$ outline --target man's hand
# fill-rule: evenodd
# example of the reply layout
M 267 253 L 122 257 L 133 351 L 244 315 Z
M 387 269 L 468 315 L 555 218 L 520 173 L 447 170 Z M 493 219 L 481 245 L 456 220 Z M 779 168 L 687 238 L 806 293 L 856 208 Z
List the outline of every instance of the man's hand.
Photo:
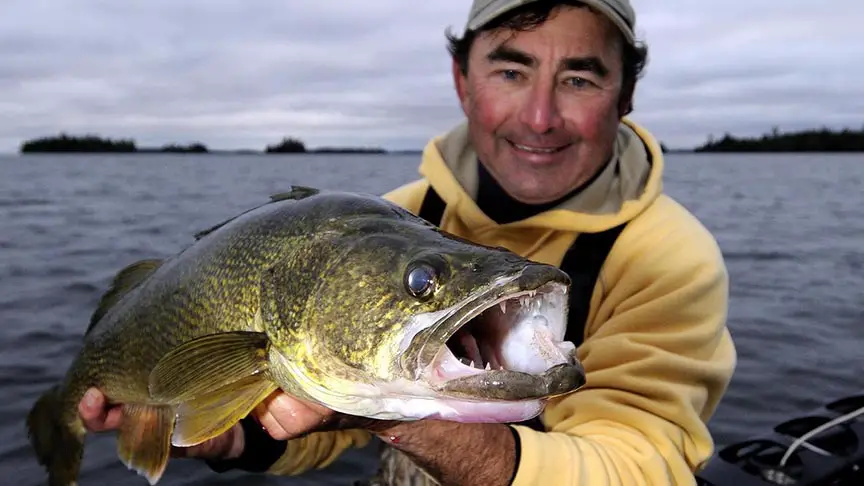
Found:
M 332 421 L 336 414 L 331 410 L 319 404 L 300 400 L 290 396 L 281 391 L 277 390 L 255 408 L 252 414 L 274 439 L 283 440 L 294 438 L 320 428 Z
M 498 423 L 462 423 L 434 420 L 421 420 L 412 422 L 400 422 L 376 434 L 380 439 L 407 454 L 443 485 L 456 484 L 468 486 L 508 486 L 517 468 L 516 445 L 513 431 L 507 425 Z
M 278 440 L 293 438 L 316 429 L 333 427 L 343 421 L 334 412 L 320 405 L 299 400 L 277 391 L 256 407 L 252 414 L 271 436 Z M 242 453 L 244 446 L 243 428 L 237 424 L 226 432 L 201 444 L 186 448 L 172 447 L 171 456 L 215 460 L 236 458 Z M 91 432 L 104 432 L 118 429 L 122 421 L 121 405 L 109 405 L 100 390 L 92 388 L 87 391 L 79 404 L 79 413 L 87 430 Z

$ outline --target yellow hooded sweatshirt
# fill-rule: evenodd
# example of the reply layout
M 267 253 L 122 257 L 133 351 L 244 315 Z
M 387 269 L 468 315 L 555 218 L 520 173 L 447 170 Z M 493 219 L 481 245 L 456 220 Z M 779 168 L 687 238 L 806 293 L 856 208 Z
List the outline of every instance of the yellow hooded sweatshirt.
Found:
M 713 442 L 706 424 L 731 381 L 737 357 L 726 323 L 728 296 L 728 277 L 722 255 L 714 238 L 688 211 L 662 192 L 663 155 L 656 140 L 644 129 L 625 118 L 620 127 L 612 162 L 583 190 L 554 209 L 512 223 L 497 224 L 475 205 L 477 157 L 468 142 L 465 124 L 431 141 L 424 150 L 420 171 L 423 177 L 384 196 L 416 214 L 430 184 L 447 204 L 440 225 L 445 230 L 482 244 L 502 246 L 533 260 L 559 265 L 565 252 L 581 232 L 599 232 L 627 222 L 603 266 L 592 296 L 584 340 L 577 352 L 587 372 L 587 385 L 579 391 L 551 402 L 542 415 L 545 433 L 517 424 L 521 452 L 512 485 L 695 485 L 694 473 L 712 456 Z M 286 452 L 268 471 L 277 474 L 295 474 L 329 465 L 345 448 L 366 446 L 371 436 L 362 430 L 314 433 L 289 442 Z

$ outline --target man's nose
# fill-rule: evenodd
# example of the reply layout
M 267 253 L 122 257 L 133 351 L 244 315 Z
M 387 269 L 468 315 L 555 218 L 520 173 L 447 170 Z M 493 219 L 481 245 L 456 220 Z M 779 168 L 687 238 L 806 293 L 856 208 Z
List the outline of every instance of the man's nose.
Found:
M 563 119 L 560 112 L 554 87 L 549 85 L 549 83 L 535 83 L 528 94 L 528 98 L 521 114 L 521 121 L 532 129 L 535 133 L 544 134 L 563 127 Z

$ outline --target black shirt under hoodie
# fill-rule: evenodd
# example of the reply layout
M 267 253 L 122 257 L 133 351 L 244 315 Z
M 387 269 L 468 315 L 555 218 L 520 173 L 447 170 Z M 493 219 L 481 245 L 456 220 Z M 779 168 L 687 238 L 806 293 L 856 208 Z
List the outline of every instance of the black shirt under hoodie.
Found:
M 525 219 L 548 210 L 552 209 L 580 192 L 587 187 L 603 172 L 603 167 L 589 180 L 558 199 L 547 203 L 537 204 L 529 204 L 518 201 L 505 192 L 481 162 L 478 161 L 478 187 L 476 201 L 477 206 L 491 219 L 500 224 L 504 224 Z

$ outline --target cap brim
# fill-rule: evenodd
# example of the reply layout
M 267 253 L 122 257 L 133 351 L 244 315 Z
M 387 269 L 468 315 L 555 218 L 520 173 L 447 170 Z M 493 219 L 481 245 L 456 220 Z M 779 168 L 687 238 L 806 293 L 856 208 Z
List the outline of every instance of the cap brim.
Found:
M 475 31 L 496 18 L 506 13 L 524 5 L 532 3 L 537 0 L 513 0 L 500 5 L 496 8 L 485 11 L 470 20 L 466 26 L 467 30 Z M 631 44 L 635 44 L 635 36 L 633 30 L 619 14 L 605 2 L 598 0 L 579 0 L 587 5 L 603 14 L 621 31 L 627 41 Z

